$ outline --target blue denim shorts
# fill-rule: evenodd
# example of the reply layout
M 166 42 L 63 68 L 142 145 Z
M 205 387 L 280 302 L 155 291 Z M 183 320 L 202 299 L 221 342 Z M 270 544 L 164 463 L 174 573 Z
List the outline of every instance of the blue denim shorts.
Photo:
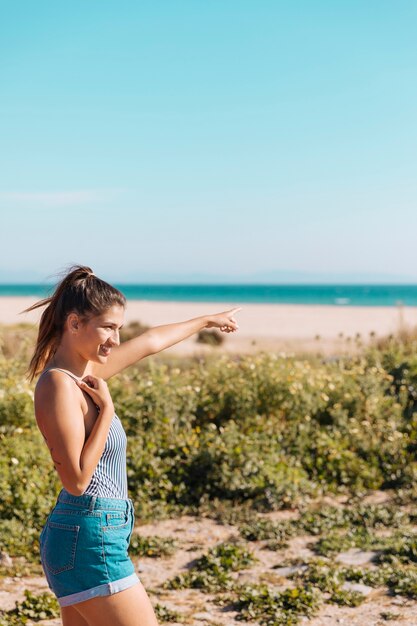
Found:
M 133 503 L 131 499 L 110 498 L 88 495 L 75 496 L 63 489 L 58 495 L 56 503 L 49 515 L 40 535 L 40 547 L 41 563 L 50 589 L 56 596 L 60 605 L 64 607 L 81 602 L 94 597 L 110 595 L 126 589 L 139 581 L 135 568 L 128 554 L 128 550 L 135 519 Z

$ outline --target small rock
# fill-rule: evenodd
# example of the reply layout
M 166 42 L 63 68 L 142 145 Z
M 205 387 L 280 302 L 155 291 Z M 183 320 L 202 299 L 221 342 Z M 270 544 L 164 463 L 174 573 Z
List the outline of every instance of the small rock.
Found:
M 0 606 L 2 611 L 6 611 L 15 608 L 15 595 L 4 591 L 0 591 Z
M 301 571 L 305 570 L 309 567 L 305 565 L 299 565 L 297 566 L 293 566 L 274 568 L 274 572 L 281 576 L 285 577 L 293 574 L 297 572 L 297 571 Z
M 11 558 L 7 552 L 1 551 L 0 552 L 0 564 L 3 566 L 12 566 L 13 563 Z
M 345 581 L 342 586 L 342 589 L 359 592 L 365 596 L 369 595 L 373 590 L 373 588 L 364 584 Z
M 353 566 L 358 565 L 362 565 L 368 563 L 373 560 L 378 553 L 374 551 L 364 551 L 355 548 L 348 551 L 341 553 L 337 556 L 335 560 L 344 564 Z

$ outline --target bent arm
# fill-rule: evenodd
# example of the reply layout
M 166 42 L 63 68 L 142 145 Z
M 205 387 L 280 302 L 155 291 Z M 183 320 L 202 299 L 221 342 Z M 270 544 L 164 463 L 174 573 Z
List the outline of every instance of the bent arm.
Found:
M 82 495 L 87 487 L 103 452 L 114 411 L 109 407 L 105 406 L 97 419 L 87 441 L 85 432 L 84 417 L 81 406 L 80 392 L 71 379 L 67 377 L 60 376 L 58 372 L 50 372 L 47 377 L 35 391 L 35 411 L 37 423 L 50 451 L 51 456 L 64 488 L 74 495 Z

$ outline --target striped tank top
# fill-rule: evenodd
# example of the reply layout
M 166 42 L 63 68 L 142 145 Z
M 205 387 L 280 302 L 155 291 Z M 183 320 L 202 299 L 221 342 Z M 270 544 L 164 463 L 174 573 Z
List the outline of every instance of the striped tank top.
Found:
M 118 498 L 128 499 L 127 481 L 126 458 L 127 439 L 125 431 L 119 417 L 114 413 L 103 452 L 96 467 L 89 484 L 82 495 L 93 495 L 101 497 Z M 76 376 L 65 370 L 53 367 L 43 371 L 41 375 L 52 369 L 56 369 L 65 373 L 77 380 Z

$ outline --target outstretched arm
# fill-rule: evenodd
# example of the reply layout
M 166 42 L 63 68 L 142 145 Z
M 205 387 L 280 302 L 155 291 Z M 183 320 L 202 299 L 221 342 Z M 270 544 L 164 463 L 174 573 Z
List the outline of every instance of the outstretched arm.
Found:
M 239 328 L 233 315 L 242 308 L 237 307 L 221 313 L 202 316 L 181 322 L 152 327 L 140 335 L 114 347 L 105 364 L 93 363 L 92 374 L 106 380 L 149 355 L 157 353 L 189 337 L 205 328 L 218 328 L 223 332 L 234 332 Z

